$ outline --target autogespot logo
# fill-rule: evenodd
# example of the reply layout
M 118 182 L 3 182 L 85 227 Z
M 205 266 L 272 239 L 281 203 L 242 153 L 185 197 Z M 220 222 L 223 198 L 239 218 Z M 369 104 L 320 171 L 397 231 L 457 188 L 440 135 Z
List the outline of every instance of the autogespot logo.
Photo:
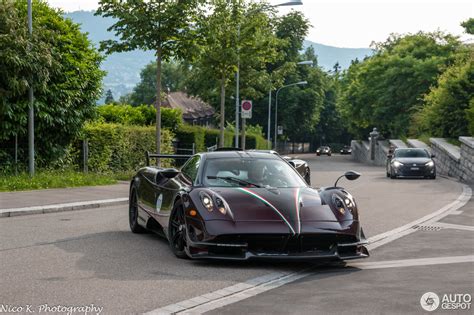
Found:
M 430 312 L 435 310 L 439 307 L 440 301 L 439 297 L 436 293 L 430 292 L 426 292 L 428 293 L 423 294 L 420 300 L 420 303 L 423 309 Z
M 428 292 L 423 294 L 420 300 L 420 303 L 423 309 L 430 312 L 440 308 L 443 310 L 470 310 L 471 307 L 472 297 L 470 294 L 462 293 L 455 293 L 443 294 L 441 299 L 436 293 Z

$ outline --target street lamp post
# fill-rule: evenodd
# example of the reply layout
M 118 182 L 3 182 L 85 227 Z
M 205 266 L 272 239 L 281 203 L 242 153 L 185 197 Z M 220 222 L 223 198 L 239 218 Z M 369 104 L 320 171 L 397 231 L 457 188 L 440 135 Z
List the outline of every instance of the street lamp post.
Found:
M 237 59 L 238 57 L 236 76 L 236 84 L 235 115 L 235 147 L 239 147 L 239 125 L 240 97 L 239 92 L 240 94 L 240 66 L 239 49 L 237 46 Z M 301 0 L 291 0 L 278 4 L 274 5 L 270 5 L 269 7 L 292 6 L 301 5 L 303 4 Z M 240 28 L 241 26 L 239 22 L 238 27 L 238 41 L 240 41 Z M 266 7 L 264 5 L 260 10 Z M 271 94 L 271 89 L 269 93 Z
M 268 113 L 267 134 L 267 142 L 270 150 L 271 146 L 270 138 L 271 130 L 271 103 L 272 93 L 273 87 L 271 86 L 269 90 L 269 94 Z M 312 66 L 313 65 L 313 61 L 311 60 L 305 60 L 307 61 L 302 61 L 297 63 L 297 65 L 308 65 Z
M 29 94 L 28 92 L 29 100 L 28 125 L 28 139 L 29 169 L 29 173 L 30 177 L 34 176 L 35 171 L 34 142 L 34 103 L 32 81 L 32 76 L 31 74 L 29 85 Z M 27 7 L 28 15 L 28 26 L 30 41 L 28 48 L 31 49 L 32 29 L 32 0 L 28 0 L 28 9 Z
M 276 97 L 275 116 L 275 121 L 274 140 L 274 149 L 277 150 L 277 121 L 278 115 L 277 117 L 278 103 L 278 95 L 281 90 L 288 87 L 299 85 L 306 85 L 307 83 L 307 81 L 301 81 L 295 83 L 289 84 L 279 88 L 276 93 Z

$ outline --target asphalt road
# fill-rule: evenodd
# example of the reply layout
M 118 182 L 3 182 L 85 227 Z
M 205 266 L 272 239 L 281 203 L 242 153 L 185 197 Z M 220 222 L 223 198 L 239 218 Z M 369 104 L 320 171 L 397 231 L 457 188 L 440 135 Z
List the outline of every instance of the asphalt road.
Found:
M 8 218 L 0 218 L 0 303 L 19 306 L 30 305 L 88 305 L 92 304 L 104 307 L 103 314 L 141 313 L 238 283 L 274 271 L 292 271 L 301 268 L 300 264 L 252 262 L 237 263 L 179 260 L 172 255 L 166 242 L 153 234 L 135 235 L 129 232 L 127 210 L 124 206 L 79 211 Z M 350 157 L 333 156 L 329 157 L 304 156 L 308 161 L 312 170 L 312 186 L 330 186 L 345 169 L 359 170 L 363 175 L 359 180 L 352 182 L 341 179 L 339 186 L 344 186 L 355 196 L 360 208 L 364 229 L 368 237 L 398 227 L 437 210 L 455 200 L 462 191 L 461 184 L 442 178 L 435 180 L 391 180 L 385 177 L 383 168 L 366 166 L 351 162 Z M 350 288 L 352 284 L 343 283 Z

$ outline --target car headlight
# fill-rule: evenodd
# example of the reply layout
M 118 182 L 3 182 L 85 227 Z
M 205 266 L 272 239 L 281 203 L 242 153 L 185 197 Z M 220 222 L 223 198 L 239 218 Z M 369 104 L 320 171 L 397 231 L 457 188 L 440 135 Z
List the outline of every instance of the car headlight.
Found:
M 209 212 L 213 211 L 214 207 L 213 205 L 213 201 L 210 195 L 204 192 L 201 192 L 200 195 L 201 201 L 203 205 Z
M 399 167 L 404 165 L 404 164 L 398 161 L 394 161 L 393 164 L 394 167 Z
M 430 161 L 426 163 L 425 166 L 429 167 L 433 167 L 434 166 L 434 162 L 432 161 Z

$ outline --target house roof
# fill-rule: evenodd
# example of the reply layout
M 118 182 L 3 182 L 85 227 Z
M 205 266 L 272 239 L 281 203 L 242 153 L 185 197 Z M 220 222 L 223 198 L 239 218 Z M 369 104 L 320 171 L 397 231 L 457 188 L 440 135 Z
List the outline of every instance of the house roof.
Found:
M 163 106 L 166 107 L 175 109 L 178 108 L 182 111 L 183 115 L 183 119 L 190 120 L 202 118 L 206 118 L 214 115 L 215 111 L 211 106 L 203 101 L 196 97 L 190 96 L 183 92 L 171 92 L 167 94 L 166 100 L 163 102 Z

